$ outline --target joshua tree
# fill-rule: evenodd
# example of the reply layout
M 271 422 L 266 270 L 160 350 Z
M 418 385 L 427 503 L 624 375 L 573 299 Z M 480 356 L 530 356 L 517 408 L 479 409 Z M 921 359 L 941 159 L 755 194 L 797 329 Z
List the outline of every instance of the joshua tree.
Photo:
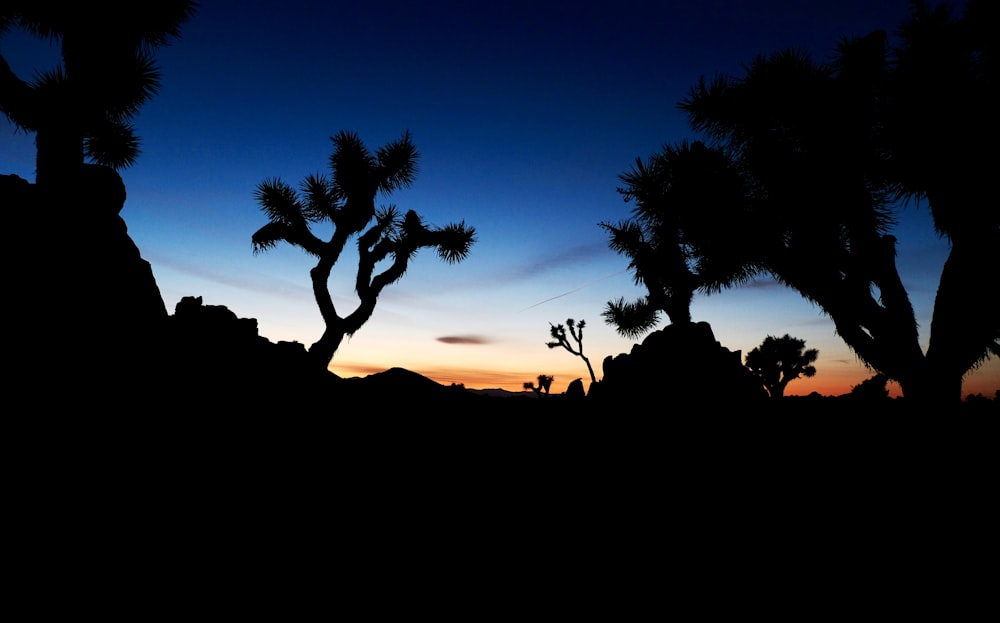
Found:
M 813 377 L 816 373 L 816 368 L 812 365 L 818 357 L 818 351 L 814 349 L 804 350 L 805 341 L 786 334 L 781 337 L 767 336 L 761 345 L 751 350 L 745 357 L 745 366 L 762 381 L 771 398 L 776 400 L 782 398 L 786 387 L 789 382 L 800 377 Z
M 960 14 L 954 13 L 952 3 L 936 3 L 933 9 L 927 1 L 914 0 L 911 17 L 900 29 L 902 41 L 888 61 L 890 88 L 886 100 L 885 133 L 890 155 L 889 177 L 895 191 L 905 198 L 925 198 L 938 233 L 948 239 L 951 249 L 943 268 L 935 300 L 927 350 L 922 359 L 917 348 L 902 375 L 890 374 L 902 386 L 904 395 L 935 401 L 959 399 L 963 375 L 992 356 L 1000 358 L 1000 307 L 991 287 L 982 281 L 983 267 L 1000 267 L 1000 208 L 995 197 L 996 154 L 982 155 L 981 146 L 996 144 L 1000 137 L 996 111 L 1000 108 L 996 46 L 1000 17 L 996 3 L 989 0 L 966 0 Z
M 554 379 L 554 376 L 541 374 L 537 378 L 538 384 L 537 388 L 533 382 L 525 382 L 523 385 L 524 389 L 529 389 L 533 391 L 539 396 L 544 389 L 545 395 L 548 395 L 550 390 L 551 385 Z
M 571 318 L 566 320 L 566 326 L 561 325 L 550 325 L 550 334 L 555 341 L 547 342 L 546 346 L 551 349 L 553 348 L 562 347 L 572 354 L 583 359 L 588 369 L 593 384 L 597 382 L 593 369 L 589 360 L 583 353 L 582 341 L 585 324 L 584 319 L 577 323 Z M 567 338 L 567 330 L 567 326 L 569 333 L 577 345 L 576 349 L 571 345 Z
M 198 3 L 185 0 L 164 0 L 153 3 L 91 2 L 71 2 L 47 0 L 5 0 L 0 11 L 0 38 L 9 28 L 19 28 L 34 35 L 60 42 L 62 63 L 55 68 L 39 72 L 33 81 L 25 81 L 15 75 L 6 60 L 0 54 L 0 110 L 19 128 L 34 133 L 37 147 L 36 184 L 47 189 L 71 188 L 66 176 L 75 174 L 86 158 L 97 164 L 118 168 L 130 166 L 139 154 L 139 142 L 130 123 L 141 106 L 156 94 L 159 84 L 159 73 L 151 52 L 179 36 L 179 27 L 194 14 Z
M 329 160 L 333 176 L 309 175 L 301 184 L 299 193 L 279 179 L 268 179 L 257 186 L 256 199 L 271 221 L 252 235 L 254 253 L 265 251 L 283 241 L 299 247 L 318 259 L 310 272 L 314 294 L 326 327 L 324 333 L 308 350 L 322 368 L 328 367 L 344 336 L 351 336 L 364 325 L 373 313 L 378 296 L 386 286 L 399 280 L 418 251 L 423 248 L 433 248 L 444 262 L 455 263 L 465 259 L 475 241 L 475 230 L 461 222 L 440 228 L 427 226 L 412 209 L 401 216 L 394 205 L 376 210 L 375 197 L 380 192 L 388 194 L 399 188 L 409 186 L 415 178 L 418 155 L 409 133 L 371 153 L 354 133 L 342 132 L 331 138 L 335 147 Z M 339 314 L 328 289 L 328 279 L 348 240 L 356 235 L 359 258 L 355 287 L 359 302 L 355 310 L 344 316 Z M 332 236 L 324 242 L 309 229 L 312 223 L 328 222 L 333 225 Z M 389 265 L 376 275 L 375 269 L 385 259 Z
M 747 189 L 735 166 L 723 151 L 708 147 L 700 142 L 668 145 L 645 161 L 638 159 L 631 170 L 618 177 L 625 185 L 617 190 L 627 202 L 635 201 L 632 218 L 615 224 L 599 223 L 610 235 L 610 248 L 629 258 L 636 283 L 645 285 L 648 295 L 631 303 L 621 299 L 609 302 L 602 316 L 625 337 L 638 337 L 653 328 L 664 313 L 672 324 L 686 324 L 692 322 L 690 308 L 695 291 L 710 293 L 750 279 L 758 268 L 752 261 L 753 221 L 748 218 Z
M 1000 13 L 990 1 L 968 0 L 960 17 L 954 19 L 947 4 L 933 10 L 919 0 L 900 30 L 901 44 L 891 50 L 884 31 L 841 41 L 832 64 L 815 63 L 804 53 L 789 51 L 753 59 L 742 76 L 702 80 L 680 104 L 695 130 L 704 132 L 730 155 L 746 181 L 747 195 L 757 223 L 771 234 L 761 237 L 755 257 L 766 272 L 819 306 L 833 320 L 838 334 L 867 366 L 900 383 L 904 397 L 923 405 L 959 402 L 963 375 L 992 356 L 1000 356 L 1000 314 L 995 297 L 981 279 L 983 266 L 996 266 L 1000 240 L 1000 211 L 992 195 L 996 156 L 980 147 L 998 142 L 995 41 Z M 938 233 L 948 238 L 951 247 L 937 290 L 926 352 L 922 349 L 913 307 L 895 263 L 896 243 L 893 230 L 898 199 L 926 199 Z

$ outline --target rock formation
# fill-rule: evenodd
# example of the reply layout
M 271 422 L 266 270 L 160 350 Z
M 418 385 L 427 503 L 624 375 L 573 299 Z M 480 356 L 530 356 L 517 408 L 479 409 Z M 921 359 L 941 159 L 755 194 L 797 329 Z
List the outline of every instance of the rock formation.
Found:
M 13 294 L 12 325 L 23 338 L 17 350 L 21 372 L 26 375 L 59 375 L 75 392 L 102 394 L 119 375 L 129 375 L 154 349 L 168 315 L 151 269 L 128 234 L 126 225 L 119 213 L 125 203 L 125 187 L 119 175 L 112 168 L 83 164 L 75 174 L 68 176 L 58 188 L 42 188 L 15 175 L 0 175 L 0 201 L 7 219 L 8 234 L 15 237 L 7 264 L 8 284 Z
M 590 397 L 602 402 L 613 402 L 664 415 L 690 412 L 697 404 L 745 404 L 751 401 L 767 399 L 767 394 L 760 382 L 743 366 L 740 352 L 727 349 L 717 341 L 709 324 L 704 322 L 678 325 L 672 324 L 647 336 L 641 344 L 634 345 L 630 353 L 606 357 L 603 362 L 604 375 L 600 385 L 592 388 Z

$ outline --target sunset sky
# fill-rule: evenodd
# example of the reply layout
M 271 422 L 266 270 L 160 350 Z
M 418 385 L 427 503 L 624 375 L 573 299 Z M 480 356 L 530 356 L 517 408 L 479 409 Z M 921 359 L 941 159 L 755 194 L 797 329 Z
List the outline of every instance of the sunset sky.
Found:
M 258 321 L 260 335 L 311 345 L 323 330 L 308 278 L 313 259 L 290 245 L 254 256 L 250 236 L 268 221 L 252 197 L 258 182 L 276 176 L 295 186 L 309 173 L 325 173 L 333 134 L 354 130 L 373 150 L 409 130 L 421 154 L 415 184 L 377 202 L 415 210 L 433 225 L 463 220 L 477 230 L 478 240 L 466 262 L 446 266 L 431 251 L 419 254 L 402 280 L 384 290 L 372 319 L 337 352 L 330 369 L 346 378 L 403 366 L 445 384 L 516 390 L 542 373 L 556 376 L 552 392 L 562 392 L 573 378 L 589 379 L 585 363 L 562 349 L 548 349 L 549 323 L 586 319 L 584 347 L 600 379 L 602 358 L 631 350 L 632 344 L 603 322 L 600 314 L 609 300 L 642 294 L 597 223 L 625 219 L 632 208 L 616 191 L 619 175 L 666 144 L 696 137 L 675 105 L 703 75 L 734 74 L 756 55 L 793 47 L 826 61 L 840 37 L 896 27 L 908 14 L 909 0 L 764 1 L 416 2 L 353 2 L 204 0 L 178 41 L 156 53 L 162 73 L 161 93 L 143 108 L 135 124 L 144 149 L 136 165 L 121 172 L 129 194 L 122 215 L 144 258 L 150 262 L 169 312 L 183 296 L 193 295 Z M 771 335 L 792 334 L 819 351 L 816 377 L 791 382 L 787 394 L 842 394 L 871 375 L 835 333 L 832 321 L 801 296 L 768 280 L 694 300 L 693 317 L 710 323 L 722 346 L 745 353 Z M 934 231 L 925 205 L 911 204 L 900 211 L 898 264 L 926 337 L 935 292 L 948 246 Z M 0 51 L 22 79 L 56 64 L 57 48 L 13 30 L 0 40 Z M 34 180 L 34 140 L 0 119 L 0 171 Z M 353 258 L 347 253 L 335 269 L 331 288 L 342 314 L 353 310 Z M 967 377 L 962 395 L 1000 390 L 1000 361 L 994 359 Z M 86 365 L 86 352 L 67 365 Z

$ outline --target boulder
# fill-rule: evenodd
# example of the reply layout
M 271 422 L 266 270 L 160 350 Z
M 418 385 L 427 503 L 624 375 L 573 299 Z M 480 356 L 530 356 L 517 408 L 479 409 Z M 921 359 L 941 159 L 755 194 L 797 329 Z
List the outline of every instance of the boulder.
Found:
M 700 404 L 738 404 L 767 399 L 767 394 L 762 385 L 742 363 L 740 351 L 730 351 L 716 340 L 710 325 L 704 322 L 670 325 L 647 336 L 641 344 L 634 345 L 630 353 L 606 357 L 603 362 L 603 376 L 599 392 L 591 392 L 593 397 L 603 402 L 624 403 L 657 413 L 669 414 L 679 409 L 690 410 L 692 406 Z

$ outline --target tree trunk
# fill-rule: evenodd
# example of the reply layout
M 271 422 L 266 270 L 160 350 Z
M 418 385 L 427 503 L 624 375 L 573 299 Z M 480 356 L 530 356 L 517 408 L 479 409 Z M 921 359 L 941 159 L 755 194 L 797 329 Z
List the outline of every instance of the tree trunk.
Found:
M 928 409 L 933 410 L 954 407 L 960 403 L 961 397 L 962 377 L 945 377 L 929 371 L 930 366 L 926 366 L 920 372 L 912 374 L 906 379 L 899 381 L 904 399 L 907 403 L 923 411 Z
M 962 398 L 962 381 L 965 374 L 986 357 L 1000 330 L 1000 312 L 989 283 L 990 278 L 981 272 L 997 265 L 997 251 L 1000 247 L 1000 233 L 986 225 L 981 232 L 965 232 L 952 234 L 952 248 L 945 263 L 935 301 L 929 345 L 921 377 L 909 385 L 910 395 L 904 387 L 904 396 L 917 398 L 925 403 L 944 406 L 957 404 Z
M 328 369 L 330 363 L 333 357 L 343 340 L 345 333 L 342 328 L 335 328 L 328 325 L 320 339 L 311 345 L 308 351 L 310 358 L 314 361 L 316 366 L 324 370 Z
M 46 193 L 72 194 L 72 183 L 84 162 L 83 141 L 78 132 L 64 124 L 55 124 L 55 127 L 39 129 L 36 134 L 36 185 Z
M 317 366 L 323 369 L 327 369 L 346 332 L 343 323 L 337 312 L 328 289 L 328 280 L 336 258 L 331 254 L 324 254 L 310 273 L 314 296 L 325 324 L 324 332 L 318 341 L 311 345 L 308 351 Z
M 783 381 L 769 387 L 770 397 L 774 400 L 780 400 L 783 398 L 785 389 L 787 385 L 787 381 Z
M 593 368 L 590 361 L 587 357 L 582 354 L 582 346 L 580 356 L 586 364 L 589 372 L 592 383 L 596 383 L 597 381 Z

